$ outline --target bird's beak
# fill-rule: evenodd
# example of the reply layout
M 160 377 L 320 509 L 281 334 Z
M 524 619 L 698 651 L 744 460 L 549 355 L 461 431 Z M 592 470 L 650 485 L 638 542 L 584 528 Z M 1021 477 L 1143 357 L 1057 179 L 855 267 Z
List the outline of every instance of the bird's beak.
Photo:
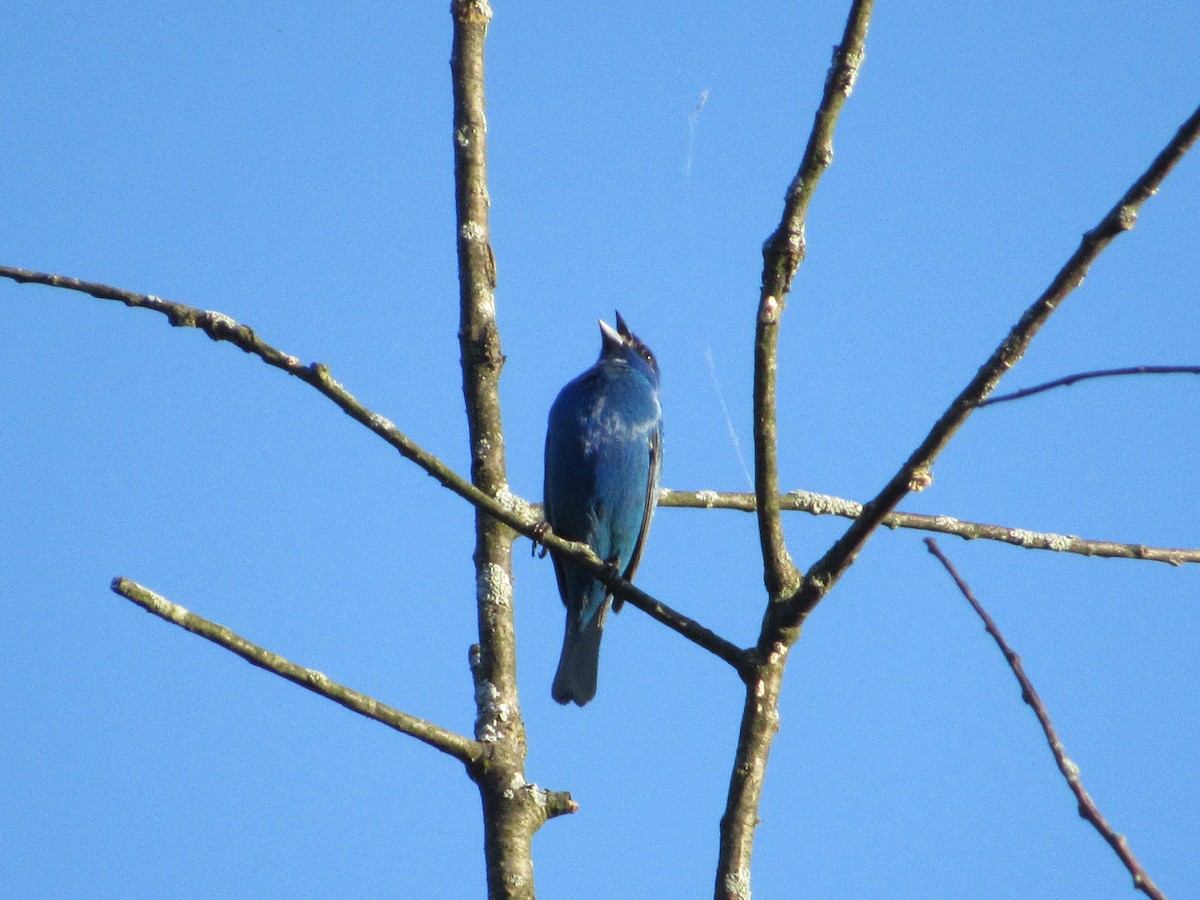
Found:
M 625 340 L 621 334 L 601 319 L 598 322 L 602 335 L 604 349 L 619 349 L 625 344 Z
M 628 339 L 632 339 L 633 335 L 627 324 L 619 312 L 620 311 L 615 311 L 615 318 L 617 325 L 617 330 L 620 335 Z

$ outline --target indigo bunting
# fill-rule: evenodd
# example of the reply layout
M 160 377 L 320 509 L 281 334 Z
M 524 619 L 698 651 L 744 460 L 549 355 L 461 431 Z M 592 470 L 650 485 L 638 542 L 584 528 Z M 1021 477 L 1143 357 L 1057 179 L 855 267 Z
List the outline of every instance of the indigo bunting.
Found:
M 545 450 L 544 514 L 554 533 L 566 539 L 583 542 L 630 581 L 638 567 L 657 500 L 662 460 L 662 416 L 659 395 L 659 370 L 653 353 L 632 333 L 618 311 L 616 330 L 601 320 L 602 349 L 597 363 L 562 388 L 550 411 Z M 555 557 L 553 561 L 559 592 L 567 610 L 565 636 L 558 669 L 552 685 L 553 700 L 583 706 L 596 695 L 600 639 L 609 608 L 620 611 L 622 600 L 613 598 L 603 583 L 573 564 Z

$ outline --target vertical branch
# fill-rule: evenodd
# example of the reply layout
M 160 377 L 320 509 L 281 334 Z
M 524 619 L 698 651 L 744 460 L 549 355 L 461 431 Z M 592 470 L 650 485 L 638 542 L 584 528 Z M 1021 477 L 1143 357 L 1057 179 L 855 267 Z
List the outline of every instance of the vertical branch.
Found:
M 498 385 L 503 361 L 495 315 L 495 263 L 489 240 L 489 198 L 486 173 L 486 126 L 484 84 L 484 44 L 492 12 L 487 0 L 451 0 L 454 31 L 451 63 L 454 101 L 454 151 L 460 298 L 460 349 L 471 452 L 472 483 L 492 497 L 507 485 Z M 511 556 L 514 532 L 477 508 L 475 553 L 479 641 L 470 651 L 477 709 L 475 733 L 490 751 L 486 759 L 470 771 L 482 798 L 488 889 L 490 898 L 533 898 L 532 837 L 547 817 L 544 795 L 524 780 L 526 741 L 517 692 Z
M 498 387 L 503 361 L 495 315 L 495 262 L 489 240 L 489 199 L 486 177 L 486 128 L 483 81 L 483 48 L 491 12 L 485 3 L 458 0 L 454 1 L 455 33 L 452 66 L 454 85 L 454 129 L 458 264 L 460 288 L 460 350 L 471 453 L 471 478 L 474 485 L 492 496 L 506 485 L 506 465 Z M 511 642 L 496 641 L 496 617 L 480 620 L 480 676 L 505 695 L 515 692 L 515 668 Z M 511 548 L 502 526 L 489 516 L 477 512 L 475 563 L 481 577 L 490 563 L 510 572 Z
M 782 527 L 779 493 L 776 390 L 778 331 L 783 309 L 795 274 L 805 254 L 805 223 L 809 206 L 818 182 L 833 159 L 832 138 L 837 118 L 852 89 L 863 60 L 866 35 L 873 6 L 872 0 L 853 0 L 841 42 L 835 50 L 809 140 L 797 172 L 788 189 L 781 222 L 763 246 L 764 265 L 756 325 L 754 391 L 755 488 L 758 520 L 768 604 L 758 643 L 742 673 L 746 686 L 746 695 L 725 812 L 720 822 L 720 842 L 715 891 L 717 898 L 748 898 L 750 894 L 750 864 L 768 756 L 779 725 L 778 701 L 788 652 L 799 636 L 800 628 L 782 626 L 780 611 L 786 608 L 786 599 L 798 591 L 802 579 L 787 550 Z
M 715 895 L 720 900 L 747 900 L 751 895 L 751 858 L 768 757 L 780 722 L 778 706 L 788 646 L 778 643 L 774 651 L 743 675 L 746 682 L 746 695 L 726 806 L 720 821 L 719 848 Z
M 836 49 L 825 83 L 823 95 L 800 166 L 787 191 L 781 223 L 763 245 L 764 264 L 755 337 L 754 428 L 757 508 L 767 590 L 773 599 L 798 583 L 799 577 L 784 543 L 779 504 L 776 410 L 777 347 L 779 325 L 795 273 L 806 254 L 805 226 L 808 209 L 820 178 L 833 159 L 832 137 L 838 116 L 855 82 L 864 57 L 865 40 L 874 0 L 854 0 L 841 43 Z

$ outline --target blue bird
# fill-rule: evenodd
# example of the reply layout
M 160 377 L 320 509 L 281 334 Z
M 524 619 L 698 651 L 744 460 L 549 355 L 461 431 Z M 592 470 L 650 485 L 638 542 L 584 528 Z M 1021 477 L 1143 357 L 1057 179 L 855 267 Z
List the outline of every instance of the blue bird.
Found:
M 598 362 L 564 387 L 550 409 L 545 451 L 544 514 L 555 535 L 585 544 L 630 581 L 638 566 L 657 501 L 662 459 L 662 416 L 659 395 L 659 369 L 653 353 L 632 333 L 618 311 L 616 330 L 601 320 L 602 348 Z M 567 610 L 565 638 L 551 697 L 559 703 L 587 704 L 596 693 L 600 639 L 609 608 L 619 611 L 623 601 L 614 601 L 604 584 L 572 563 L 553 558 L 559 592 Z

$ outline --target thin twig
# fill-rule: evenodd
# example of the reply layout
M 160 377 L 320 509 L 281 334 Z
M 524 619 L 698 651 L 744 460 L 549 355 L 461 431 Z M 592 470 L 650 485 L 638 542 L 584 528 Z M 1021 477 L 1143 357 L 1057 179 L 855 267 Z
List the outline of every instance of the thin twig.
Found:
M 1100 378 L 1140 375 L 1187 374 L 1200 375 L 1200 366 L 1147 365 L 1085 372 L 1067 376 L 1034 386 L 1009 393 L 988 397 L 977 405 L 982 407 L 1024 398 L 1060 387 L 1069 386 L 1082 381 Z
M 874 530 L 914 486 L 926 481 L 934 461 L 976 408 L 989 395 L 1004 374 L 1020 360 L 1037 332 L 1063 301 L 1082 282 L 1093 262 L 1117 236 L 1133 227 L 1142 204 L 1157 192 L 1165 178 L 1200 136 L 1200 108 L 1196 108 L 1147 169 L 1094 228 L 1083 236 L 1081 243 L 1050 284 L 1046 291 L 1030 306 L 987 361 L 939 419 L 925 439 L 849 529 L 807 573 L 802 586 L 789 603 L 784 625 L 800 624 L 850 566 Z
M 162 619 L 200 636 L 236 654 L 252 664 L 273 673 L 362 715 L 419 740 L 471 766 L 478 764 L 486 756 L 486 748 L 481 742 L 472 740 L 427 721 L 400 711 L 332 680 L 321 672 L 303 667 L 245 639 L 226 627 L 195 614 L 137 583 L 117 576 L 112 582 L 111 589 Z
M 933 538 L 925 538 L 929 552 L 940 561 L 984 624 L 987 632 L 999 647 L 1020 685 L 1024 702 L 1032 708 L 1041 726 L 1058 768 L 1076 799 L 1080 816 L 1089 822 L 1112 848 L 1131 875 L 1136 889 L 1157 900 L 1165 900 L 1165 896 L 1158 888 L 1129 848 L 1127 840 L 1109 825 L 1082 784 L 1079 767 L 1066 755 L 1065 749 L 1053 726 L 1045 706 L 1025 672 L 1019 656 L 1007 643 L 995 623 L 948 558 L 944 555 Z
M 735 667 L 741 667 L 744 655 L 742 649 L 617 576 L 584 544 L 558 538 L 533 511 L 535 507 L 505 489 L 495 497 L 487 495 L 400 431 L 392 421 L 368 409 L 333 378 L 324 363 L 307 364 L 263 341 L 254 330 L 221 313 L 197 309 L 174 301 L 70 277 L 0 266 L 0 275 L 21 283 L 39 284 L 74 291 L 163 314 L 172 326 L 196 328 L 218 342 L 227 342 L 307 383 L 447 488 L 517 532 L 604 579 L 612 592 L 694 643 Z
M 922 530 L 956 536 L 969 540 L 980 539 L 1002 542 L 1027 549 L 1064 552 L 1093 557 L 1116 558 L 1162 562 L 1175 566 L 1200 562 L 1200 549 L 1155 547 L 1139 544 L 1084 539 L 1077 536 L 961 520 L 945 515 L 924 515 L 897 511 L 887 514 L 881 523 L 884 527 Z M 747 492 L 685 491 L 661 489 L 659 507 L 723 509 L 751 512 L 755 511 L 756 495 Z M 831 515 L 854 520 L 862 513 L 863 504 L 839 497 L 797 490 L 779 496 L 779 507 L 783 512 L 796 511 L 817 515 Z

